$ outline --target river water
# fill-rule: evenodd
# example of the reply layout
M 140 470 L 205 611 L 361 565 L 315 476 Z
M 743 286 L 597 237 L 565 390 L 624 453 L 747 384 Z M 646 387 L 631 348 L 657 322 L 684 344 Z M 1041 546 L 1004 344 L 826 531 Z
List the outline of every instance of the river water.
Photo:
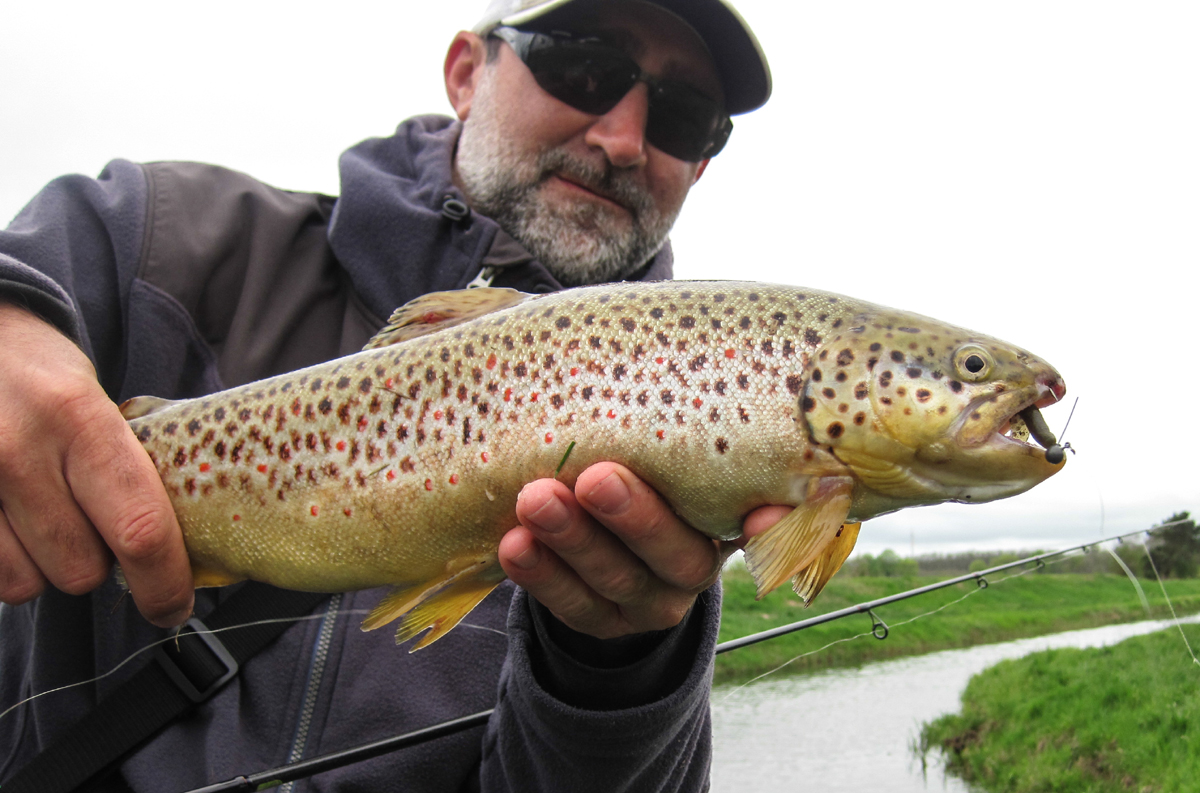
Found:
M 1172 621 L 1147 621 L 1084 630 L 873 663 L 857 669 L 839 669 L 792 677 L 768 678 L 745 687 L 721 686 L 713 691 L 714 747 L 712 786 L 713 793 L 797 793 L 808 790 L 823 793 L 923 793 L 928 790 L 966 793 L 972 789 L 956 778 L 944 776 L 939 758 L 930 752 L 928 773 L 922 774 L 920 759 L 910 750 L 922 723 L 960 708 L 959 698 L 971 676 L 998 662 L 1048 648 L 1105 646 L 1138 635 L 1174 626 Z M 1181 621 L 1200 622 L 1200 614 Z

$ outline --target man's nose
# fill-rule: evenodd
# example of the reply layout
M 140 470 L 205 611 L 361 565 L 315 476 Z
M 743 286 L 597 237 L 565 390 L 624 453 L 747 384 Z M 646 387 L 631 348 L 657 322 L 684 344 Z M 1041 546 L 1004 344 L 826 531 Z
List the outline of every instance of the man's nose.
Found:
M 609 161 L 616 167 L 624 168 L 640 166 L 646 159 L 645 129 L 648 115 L 648 87 L 639 82 L 607 113 L 599 117 L 588 130 L 585 136 L 585 143 L 603 149 Z

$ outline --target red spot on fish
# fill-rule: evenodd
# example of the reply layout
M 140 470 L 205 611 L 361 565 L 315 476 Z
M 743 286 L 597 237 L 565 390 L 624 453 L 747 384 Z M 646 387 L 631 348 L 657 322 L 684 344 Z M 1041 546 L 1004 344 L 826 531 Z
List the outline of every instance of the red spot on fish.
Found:
M 266 474 L 268 468 L 266 464 L 261 464 L 257 466 L 257 468 L 258 472 Z
M 702 404 L 703 404 L 701 399 L 697 397 L 697 398 L 694 399 L 692 403 L 695 408 L 700 408 Z
M 661 357 L 657 357 L 656 359 L 656 363 L 661 365 L 665 362 L 665 358 Z
M 365 430 L 368 426 L 368 422 L 365 416 L 362 416 L 358 422 L 357 427 L 360 432 Z
M 232 520 L 236 522 L 241 520 L 241 516 L 237 514 L 236 514 L 232 516 Z
M 486 368 L 490 370 L 495 368 L 497 361 L 495 354 L 489 354 L 486 364 Z
M 725 353 L 725 357 L 729 359 L 733 359 L 736 355 L 736 351 L 733 349 L 726 349 Z
M 449 478 L 449 483 L 452 485 L 456 485 L 458 482 L 458 474 L 452 474 Z
M 387 473 L 386 477 L 388 481 L 394 481 L 395 477 L 395 473 L 393 470 L 389 470 Z
M 296 399 L 292 404 L 291 408 L 293 415 L 299 416 L 301 414 L 302 408 L 300 400 Z
M 344 511 L 343 512 L 346 517 L 351 517 L 354 511 L 350 508 L 346 508 L 342 510 Z
M 393 387 L 394 383 L 394 379 L 392 378 L 388 378 L 385 382 L 385 388 L 390 389 Z
M 554 438 L 553 434 L 549 432 L 545 434 L 545 441 L 548 445 L 553 442 Z
M 503 399 L 507 402 L 511 401 L 512 397 L 512 388 L 506 388 L 504 394 Z
M 424 485 L 425 489 L 428 491 L 432 491 L 433 487 L 432 480 L 430 479 L 426 479 Z
M 657 438 L 661 440 L 664 439 L 665 435 L 665 431 L 660 429 L 656 433 Z
M 211 467 L 209 463 L 202 463 L 199 467 L 199 471 L 203 473 L 209 471 Z
M 577 367 L 572 367 L 570 371 L 571 376 L 577 376 L 579 371 Z
M 489 454 L 486 452 L 482 452 L 480 456 L 481 456 L 481 461 L 485 463 L 489 462 L 490 458 Z
M 607 417 L 611 419 L 616 418 L 616 414 L 615 410 L 610 409 L 607 414 Z
M 443 315 L 433 311 L 423 314 L 421 320 L 422 322 L 428 324 L 432 324 L 440 321 L 444 319 Z
M 530 400 L 532 402 L 536 402 L 538 399 L 538 393 L 534 391 L 531 395 Z
M 338 441 L 335 448 L 339 451 L 345 451 L 346 447 L 345 441 Z
M 313 505 L 310 509 L 311 515 L 315 517 L 319 515 L 319 508 L 317 505 Z
M 434 420 L 441 420 L 443 416 L 443 412 L 440 410 L 436 410 L 433 415 Z

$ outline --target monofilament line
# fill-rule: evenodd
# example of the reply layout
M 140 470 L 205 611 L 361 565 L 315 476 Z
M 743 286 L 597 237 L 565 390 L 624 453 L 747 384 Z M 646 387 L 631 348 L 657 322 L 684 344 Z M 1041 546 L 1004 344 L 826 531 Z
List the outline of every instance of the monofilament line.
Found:
M 1194 664 L 1200 665 L 1200 660 L 1193 651 L 1176 613 L 1172 603 L 1166 591 L 1165 586 L 1146 543 L 1143 540 L 1142 547 L 1145 552 L 1169 608 L 1176 626 L 1191 657 Z
M 178 630 L 169 636 L 165 637 L 135 651 L 111 669 L 93 678 L 65 685 L 37 693 L 16 703 L 0 712 L 0 719 L 4 718 L 11 712 L 25 704 L 47 695 L 96 682 L 112 675 L 140 655 L 160 645 L 175 641 L 178 636 Z M 305 616 L 266 619 L 202 631 L 195 631 L 199 634 L 213 634 L 248 627 L 268 624 L 322 619 L 327 615 L 323 613 Z M 336 614 L 368 614 L 370 610 L 362 609 L 339 610 Z

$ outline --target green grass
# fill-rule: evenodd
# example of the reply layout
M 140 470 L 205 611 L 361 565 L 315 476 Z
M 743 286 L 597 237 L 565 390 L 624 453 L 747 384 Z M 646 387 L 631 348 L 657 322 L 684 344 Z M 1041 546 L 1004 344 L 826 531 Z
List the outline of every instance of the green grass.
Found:
M 1126 577 L 1100 574 L 1031 574 L 1002 581 L 993 576 L 991 586 L 940 612 L 903 626 L 899 623 L 953 601 L 976 589 L 975 584 L 961 584 L 883 607 L 875 612 L 892 628 L 883 642 L 869 636 L 841 643 L 794 661 L 776 675 L 830 667 L 854 666 L 870 661 L 1147 618 L 1133 587 Z M 784 586 L 761 601 L 754 601 L 754 585 L 744 567 L 733 566 L 725 570 L 721 641 L 728 640 L 938 581 L 930 576 L 894 577 L 835 577 L 810 609 L 804 609 L 792 591 Z M 871 631 L 871 619 L 865 615 L 855 615 L 717 656 L 716 682 L 743 682 L 832 642 Z M 1180 614 L 1200 612 L 1200 579 L 1167 580 L 1167 591 Z M 1169 615 L 1156 581 L 1142 582 L 1156 619 Z
M 988 791 L 1052 791 L 1056 793 L 1124 791 L 1151 793 L 1200 790 L 1200 667 L 1193 662 L 1176 628 L 1133 638 L 1111 647 L 1084 650 L 1060 648 L 1002 662 L 973 677 L 964 693 L 962 712 L 941 718 L 923 727 L 919 751 L 941 747 L 951 772 Z M 1195 650 L 1200 650 L 1200 626 L 1186 625 L 1183 629 Z

